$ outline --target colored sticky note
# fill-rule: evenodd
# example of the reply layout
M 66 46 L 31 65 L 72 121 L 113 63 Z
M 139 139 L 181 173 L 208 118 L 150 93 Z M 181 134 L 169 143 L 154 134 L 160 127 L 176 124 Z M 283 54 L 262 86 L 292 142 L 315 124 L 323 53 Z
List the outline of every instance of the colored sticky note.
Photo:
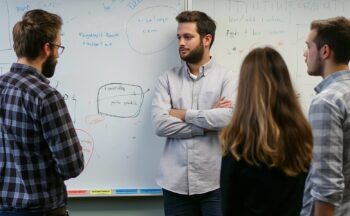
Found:
M 91 190 L 90 193 L 92 195 L 112 195 L 112 190 L 100 189 L 102 190 Z
M 116 189 L 115 192 L 117 194 L 136 194 L 138 193 L 138 189 Z
M 71 196 L 78 195 L 87 195 L 88 194 L 88 190 L 68 190 L 68 195 L 73 195 Z
M 140 189 L 139 192 L 141 194 L 152 194 L 156 195 L 157 194 L 162 194 L 162 190 L 160 189 Z

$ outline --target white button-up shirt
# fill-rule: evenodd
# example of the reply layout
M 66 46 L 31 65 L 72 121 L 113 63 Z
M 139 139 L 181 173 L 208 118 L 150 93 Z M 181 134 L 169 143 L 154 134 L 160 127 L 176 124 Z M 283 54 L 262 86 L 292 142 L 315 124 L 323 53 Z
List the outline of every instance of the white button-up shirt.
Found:
M 160 165 L 160 174 L 156 181 L 162 188 L 176 193 L 192 195 L 205 193 L 219 188 L 219 184 L 221 160 L 221 152 L 218 137 L 218 131 L 229 123 L 232 113 L 232 108 L 212 108 L 219 99 L 224 97 L 234 103 L 236 91 L 236 87 L 234 83 L 233 74 L 211 60 L 200 68 L 200 72 L 197 77 L 191 76 L 188 68 L 186 64 L 172 69 L 162 74 L 155 89 L 155 93 L 152 105 L 152 117 L 156 130 L 157 135 L 162 136 L 167 138 Z M 185 122 L 169 115 L 169 109 L 186 109 Z M 210 130 L 210 132 L 204 132 L 204 128 Z

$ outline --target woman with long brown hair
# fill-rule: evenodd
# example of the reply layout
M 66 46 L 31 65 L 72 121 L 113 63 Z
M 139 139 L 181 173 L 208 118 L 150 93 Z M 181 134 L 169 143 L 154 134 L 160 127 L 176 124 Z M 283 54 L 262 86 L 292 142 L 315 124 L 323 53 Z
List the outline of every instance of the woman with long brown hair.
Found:
M 257 215 L 272 216 L 293 216 L 299 215 L 302 205 L 303 192 L 305 180 L 312 158 L 312 134 L 310 126 L 303 113 L 292 85 L 287 66 L 279 53 L 270 47 L 253 49 L 245 58 L 241 66 L 237 98 L 235 111 L 229 125 L 221 132 L 220 137 L 224 156 L 222 161 L 221 178 L 222 202 L 224 216 L 231 215 L 244 216 Z

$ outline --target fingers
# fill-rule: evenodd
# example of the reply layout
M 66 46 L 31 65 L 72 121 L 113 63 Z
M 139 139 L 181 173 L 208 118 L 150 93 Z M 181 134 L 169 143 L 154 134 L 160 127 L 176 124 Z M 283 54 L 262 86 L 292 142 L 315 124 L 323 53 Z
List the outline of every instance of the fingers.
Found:
M 224 101 L 226 102 L 222 102 L 215 108 L 228 108 L 232 107 L 232 105 L 230 101 Z
M 226 97 L 221 97 L 219 101 L 215 103 L 217 104 L 214 105 L 214 108 L 228 108 L 232 107 L 232 105 L 231 101 L 225 98 Z
M 169 111 L 169 115 L 180 119 L 184 121 L 185 120 L 186 110 L 178 109 L 170 109 Z

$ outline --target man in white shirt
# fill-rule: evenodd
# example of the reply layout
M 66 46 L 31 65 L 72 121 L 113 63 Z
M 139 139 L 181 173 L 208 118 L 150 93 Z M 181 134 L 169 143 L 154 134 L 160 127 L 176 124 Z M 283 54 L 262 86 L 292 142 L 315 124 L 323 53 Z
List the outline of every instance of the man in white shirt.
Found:
M 166 137 L 166 143 L 161 160 L 161 173 L 156 182 L 163 188 L 165 215 L 170 216 L 174 215 L 191 216 L 201 215 L 206 216 L 214 216 L 221 215 L 220 191 L 219 185 L 221 158 L 220 144 L 218 138 L 218 131 L 229 123 L 232 112 L 232 102 L 235 96 L 235 86 L 230 71 L 215 63 L 210 54 L 210 48 L 214 40 L 216 26 L 214 21 L 203 12 L 195 11 L 184 11 L 177 16 L 178 26 L 177 33 L 180 57 L 184 61 L 182 65 L 169 70 L 162 74 L 155 89 L 155 95 L 152 105 L 152 118 L 158 136 Z

